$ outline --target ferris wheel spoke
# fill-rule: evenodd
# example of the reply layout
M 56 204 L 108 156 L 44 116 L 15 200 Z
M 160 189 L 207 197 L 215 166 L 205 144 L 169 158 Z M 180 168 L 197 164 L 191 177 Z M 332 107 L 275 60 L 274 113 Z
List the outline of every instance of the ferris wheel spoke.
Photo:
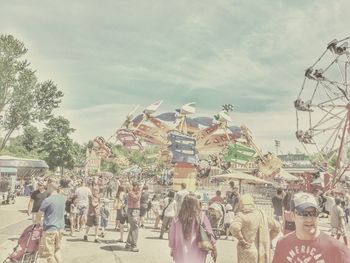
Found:
M 323 57 L 327 52 L 328 51 L 328 47 L 322 54 L 310 68 L 313 68 Z
M 332 112 L 324 110 L 323 108 L 322 110 L 327 113 L 311 128 L 314 128 L 320 126 L 325 123 L 329 121 L 334 119 L 335 118 L 341 120 L 343 119 L 337 115 L 345 114 L 342 112 L 337 113 L 339 114 L 333 114 Z M 332 116 L 329 116 L 330 114 Z M 328 118 L 325 117 L 327 117 L 328 115 Z M 311 121 L 311 118 L 310 119 Z
M 320 83 L 324 88 L 326 94 L 329 98 L 331 102 L 334 101 L 335 98 L 337 99 L 342 99 L 345 94 L 344 95 L 344 90 L 340 88 L 337 85 L 336 88 L 341 92 L 341 96 L 340 94 L 335 92 L 334 89 L 334 87 L 329 87 L 331 86 L 327 85 L 326 81 L 321 81 Z M 329 93 L 329 92 L 333 94 L 335 97 L 334 99 Z
M 335 137 L 334 135 L 334 140 L 331 148 L 332 150 L 335 146 L 335 144 L 337 140 L 339 137 L 340 131 L 342 130 L 341 127 L 341 122 L 337 130 L 335 131 L 337 131 Z
M 302 88 L 299 93 L 298 96 L 299 99 L 302 93 L 303 92 L 307 77 L 304 77 L 303 84 L 302 83 Z

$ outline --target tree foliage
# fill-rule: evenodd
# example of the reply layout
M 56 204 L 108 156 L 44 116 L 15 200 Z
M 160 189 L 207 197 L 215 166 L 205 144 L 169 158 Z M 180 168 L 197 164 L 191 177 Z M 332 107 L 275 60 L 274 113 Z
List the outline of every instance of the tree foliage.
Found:
M 1 35 L 0 38 L 0 138 L 0 151 L 4 148 L 8 140 L 15 130 L 25 127 L 34 122 L 47 120 L 52 117 L 52 111 L 59 106 L 63 94 L 51 80 L 39 82 L 35 74 L 34 70 L 30 68 L 30 63 L 22 57 L 28 52 L 23 43 L 15 38 L 11 35 Z
M 46 154 L 44 158 L 52 171 L 58 167 L 60 168 L 63 173 L 64 168 L 72 169 L 75 164 L 75 156 L 78 155 L 79 149 L 77 149 L 77 145 L 73 143 L 73 140 L 68 136 L 75 131 L 70 126 L 70 122 L 66 119 L 61 116 L 50 119 L 43 131 L 42 136 L 42 140 L 40 148 L 40 151 Z

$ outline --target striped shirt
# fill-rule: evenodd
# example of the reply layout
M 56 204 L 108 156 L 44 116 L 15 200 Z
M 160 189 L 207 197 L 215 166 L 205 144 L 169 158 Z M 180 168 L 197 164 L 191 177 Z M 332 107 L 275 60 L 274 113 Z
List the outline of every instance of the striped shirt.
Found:
M 140 205 L 141 191 L 129 191 L 128 196 L 128 200 L 127 202 L 128 208 L 135 209 L 135 208 L 140 209 Z

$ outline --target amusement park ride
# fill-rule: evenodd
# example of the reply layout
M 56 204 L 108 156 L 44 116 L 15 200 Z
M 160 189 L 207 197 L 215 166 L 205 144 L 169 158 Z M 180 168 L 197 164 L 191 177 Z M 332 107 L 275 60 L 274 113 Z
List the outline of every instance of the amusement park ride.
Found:
M 142 151 L 147 144 L 159 146 L 160 152 L 160 157 L 163 162 L 170 164 L 174 166 L 174 175 L 173 180 L 174 188 L 177 190 L 182 182 L 186 182 L 189 189 L 194 190 L 197 177 L 208 177 L 211 166 L 216 165 L 225 170 L 229 168 L 230 163 L 238 163 L 242 165 L 255 160 L 260 172 L 265 178 L 273 176 L 281 166 L 280 160 L 271 154 L 264 155 L 254 142 L 250 130 L 244 126 L 239 127 L 231 125 L 232 119 L 228 113 L 234 109 L 231 104 L 224 105 L 222 111 L 213 117 L 192 117 L 196 112 L 196 107 L 195 103 L 189 103 L 172 112 L 167 112 L 156 115 L 156 113 L 163 101 L 157 101 L 144 109 L 141 113 L 134 117 L 137 107 L 128 115 L 121 128 L 117 130 L 113 137 L 122 144 L 125 149 Z M 104 158 L 108 158 L 111 154 L 111 147 L 104 141 L 102 137 L 97 137 L 94 141 L 95 149 Z
M 297 127 L 296 136 L 310 156 L 314 156 L 315 162 L 319 169 L 333 175 L 327 188 L 333 189 L 342 177 L 350 168 L 349 156 L 350 132 L 350 96 L 349 92 L 350 62 L 350 55 L 348 42 L 349 37 L 338 41 L 335 39 L 328 44 L 326 49 L 313 65 L 306 70 L 302 87 L 297 99 L 294 103 L 297 119 Z

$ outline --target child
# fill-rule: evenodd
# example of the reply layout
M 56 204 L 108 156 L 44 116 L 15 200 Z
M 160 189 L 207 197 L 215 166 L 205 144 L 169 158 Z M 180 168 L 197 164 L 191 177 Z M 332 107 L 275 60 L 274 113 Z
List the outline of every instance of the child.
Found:
M 229 204 L 225 205 L 226 213 L 224 216 L 224 225 L 226 234 L 226 238 L 224 239 L 228 239 L 229 232 L 229 228 L 232 222 L 233 222 L 234 216 L 233 207 Z
M 70 220 L 70 224 L 71 236 L 74 236 L 74 231 L 76 224 L 77 217 L 78 213 L 77 202 L 77 197 L 78 196 L 74 195 L 71 200 L 69 216 Z
M 101 219 L 101 237 L 104 238 L 105 236 L 105 228 L 106 228 L 108 224 L 108 220 L 110 212 L 108 207 L 108 203 L 104 200 L 102 204 L 101 211 L 100 209 Z

